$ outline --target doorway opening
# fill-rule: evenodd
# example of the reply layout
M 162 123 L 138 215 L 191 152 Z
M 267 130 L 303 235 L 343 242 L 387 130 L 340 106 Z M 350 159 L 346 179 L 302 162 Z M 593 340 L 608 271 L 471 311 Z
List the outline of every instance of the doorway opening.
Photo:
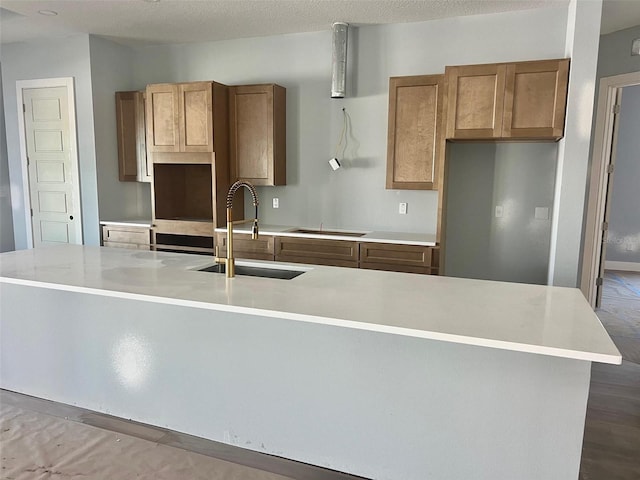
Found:
M 640 72 L 602 78 L 600 82 L 592 158 L 591 175 L 585 234 L 581 281 L 581 289 L 591 305 L 597 308 L 601 303 L 608 245 L 612 242 L 619 243 L 618 232 L 612 231 L 610 222 L 613 190 L 613 181 L 616 169 L 616 161 L 618 145 L 618 137 L 621 130 L 621 103 L 623 99 L 623 90 L 627 87 L 634 87 L 640 85 Z M 627 245 L 625 241 L 616 247 Z

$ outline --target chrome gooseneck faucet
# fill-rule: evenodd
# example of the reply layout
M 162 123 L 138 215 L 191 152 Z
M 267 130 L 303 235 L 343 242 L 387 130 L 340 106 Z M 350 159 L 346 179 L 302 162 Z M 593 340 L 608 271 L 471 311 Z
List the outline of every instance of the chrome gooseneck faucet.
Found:
M 244 181 L 236 181 L 230 188 L 227 195 L 226 207 L 227 209 L 227 253 L 226 258 L 219 257 L 219 251 L 216 245 L 215 258 L 216 262 L 226 263 L 226 277 L 231 278 L 235 276 L 235 260 L 233 254 L 233 224 L 239 224 L 253 222 L 252 231 L 252 239 L 255 240 L 258 238 L 258 206 L 259 202 L 255 187 L 251 183 Z M 245 187 L 250 191 L 255 209 L 255 214 L 253 219 L 233 221 L 232 209 L 233 207 L 233 201 L 235 194 L 241 187 Z

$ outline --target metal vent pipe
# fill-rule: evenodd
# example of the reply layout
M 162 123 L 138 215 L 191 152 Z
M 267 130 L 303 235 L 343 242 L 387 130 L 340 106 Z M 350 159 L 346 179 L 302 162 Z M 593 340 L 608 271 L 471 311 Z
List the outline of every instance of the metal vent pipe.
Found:
M 348 29 L 348 24 L 343 22 L 337 22 L 332 25 L 332 73 L 331 98 L 344 98 L 346 90 L 347 45 Z

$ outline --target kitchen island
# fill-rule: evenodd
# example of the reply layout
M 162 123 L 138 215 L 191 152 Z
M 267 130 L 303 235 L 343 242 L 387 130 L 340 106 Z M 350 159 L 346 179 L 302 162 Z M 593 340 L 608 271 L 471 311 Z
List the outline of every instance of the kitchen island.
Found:
M 376 479 L 577 479 L 589 383 L 591 362 L 621 363 L 621 356 L 579 290 L 322 266 L 287 266 L 306 272 L 291 280 L 238 276 L 232 279 L 198 270 L 212 264 L 212 258 L 194 255 L 75 246 L 64 246 L 0 254 L 0 387 L 260 451 Z

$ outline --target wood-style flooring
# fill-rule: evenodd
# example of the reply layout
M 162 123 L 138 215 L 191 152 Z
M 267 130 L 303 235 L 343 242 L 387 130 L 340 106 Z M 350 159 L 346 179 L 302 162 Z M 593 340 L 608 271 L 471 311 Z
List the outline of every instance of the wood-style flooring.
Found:
M 611 271 L 605 274 L 602 306 L 596 312 L 601 321 L 622 354 L 624 363 L 620 366 L 593 363 L 590 393 L 587 411 L 580 476 L 580 480 L 640 480 L 640 273 Z

